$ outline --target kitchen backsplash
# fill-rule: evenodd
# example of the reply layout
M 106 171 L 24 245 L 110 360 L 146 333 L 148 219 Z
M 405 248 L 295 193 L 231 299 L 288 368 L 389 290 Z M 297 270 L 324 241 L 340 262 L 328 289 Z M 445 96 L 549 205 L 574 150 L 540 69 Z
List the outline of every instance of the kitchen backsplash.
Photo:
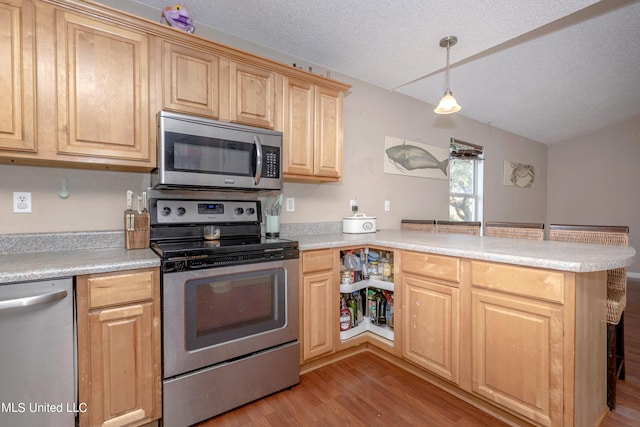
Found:
M 41 233 L 8 234 L 0 235 L 0 254 L 21 253 L 53 251 L 90 249 L 101 249 L 117 247 L 124 247 L 124 232 L 120 230 L 115 231 L 95 231 L 73 232 Z
M 306 235 L 327 234 L 342 233 L 342 221 L 336 222 L 303 223 L 284 223 L 280 224 L 280 237 L 286 238 L 288 236 Z

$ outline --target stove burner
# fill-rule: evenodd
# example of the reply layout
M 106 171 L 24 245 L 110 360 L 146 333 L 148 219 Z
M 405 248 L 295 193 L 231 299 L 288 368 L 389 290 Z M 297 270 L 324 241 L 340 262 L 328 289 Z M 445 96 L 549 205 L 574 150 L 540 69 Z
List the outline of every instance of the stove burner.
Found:
M 163 272 L 169 272 L 290 259 L 299 257 L 298 242 L 284 239 L 268 239 L 260 235 L 261 206 L 259 201 L 222 201 L 200 200 L 151 199 L 151 247 L 162 259 Z M 220 231 L 218 240 L 205 240 L 206 226 L 215 225 Z M 201 205 L 216 206 L 216 211 L 197 209 Z M 183 208 L 184 214 L 167 214 L 167 212 L 180 212 Z

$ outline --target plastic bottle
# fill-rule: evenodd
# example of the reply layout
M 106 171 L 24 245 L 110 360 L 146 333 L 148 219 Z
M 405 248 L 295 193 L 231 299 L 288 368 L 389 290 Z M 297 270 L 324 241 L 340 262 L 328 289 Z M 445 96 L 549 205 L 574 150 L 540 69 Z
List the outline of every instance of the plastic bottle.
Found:
M 368 279 L 369 277 L 368 255 L 368 248 L 366 248 L 360 250 L 360 256 L 362 267 L 363 279 Z
M 383 293 L 386 299 L 386 323 L 388 327 L 393 328 L 394 326 L 394 294 L 388 291 L 384 291 Z

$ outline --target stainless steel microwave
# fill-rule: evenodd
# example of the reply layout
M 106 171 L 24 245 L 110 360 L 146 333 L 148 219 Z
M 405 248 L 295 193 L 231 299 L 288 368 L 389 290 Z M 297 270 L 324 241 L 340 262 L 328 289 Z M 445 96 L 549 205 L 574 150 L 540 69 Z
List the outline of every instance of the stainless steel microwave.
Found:
M 282 162 L 282 133 L 266 129 L 223 122 L 205 118 L 163 111 L 157 114 L 158 134 L 158 158 L 157 169 L 152 172 L 151 183 L 154 188 L 178 188 L 183 187 L 196 188 L 252 190 L 281 190 Z

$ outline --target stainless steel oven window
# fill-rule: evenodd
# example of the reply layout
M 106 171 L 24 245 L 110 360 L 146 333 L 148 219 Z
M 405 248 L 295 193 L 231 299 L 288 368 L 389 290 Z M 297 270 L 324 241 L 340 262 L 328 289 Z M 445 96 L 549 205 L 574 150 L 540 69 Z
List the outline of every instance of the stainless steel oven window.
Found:
M 273 330 L 283 328 L 286 324 L 286 269 L 277 268 L 189 280 L 185 284 L 185 298 L 186 346 L 189 351 L 216 345 Z

